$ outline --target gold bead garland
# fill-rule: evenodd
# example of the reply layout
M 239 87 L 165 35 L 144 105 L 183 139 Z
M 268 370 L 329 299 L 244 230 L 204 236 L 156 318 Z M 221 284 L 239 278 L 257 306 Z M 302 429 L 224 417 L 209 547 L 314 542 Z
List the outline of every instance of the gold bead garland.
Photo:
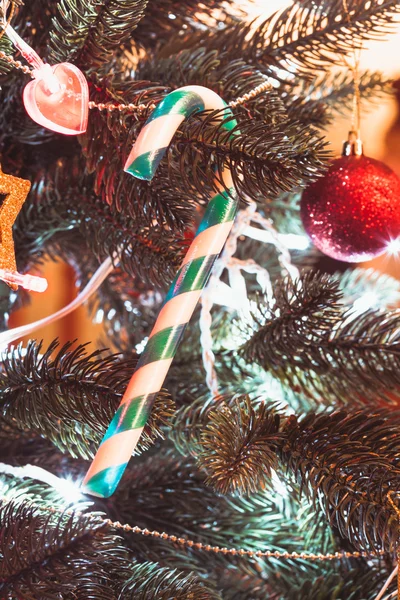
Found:
M 273 558 L 289 560 L 328 561 L 355 558 L 366 558 L 381 557 L 391 553 L 383 549 L 374 551 L 355 551 L 353 552 L 343 551 L 325 554 L 320 553 L 294 552 L 285 552 L 266 550 L 254 550 L 239 548 L 229 548 L 211 545 L 159 531 L 151 531 L 146 528 L 142 528 L 99 517 L 95 517 L 81 511 L 75 511 L 71 509 L 64 510 L 53 507 L 45 507 L 37 505 L 36 508 L 45 512 L 56 514 L 80 517 L 88 517 L 98 523 L 100 522 L 112 528 L 126 532 L 164 540 L 191 549 L 225 555 L 238 556 L 250 558 Z M 1 502 L 10 502 L 12 499 L 5 497 L 0 498 Z
M 114 112 L 112 111 L 139 113 L 149 110 L 154 110 L 156 107 L 156 103 L 142 104 L 137 105 L 133 103 L 124 104 L 104 103 L 96 103 L 90 100 L 89 105 L 89 110 L 98 109 L 99 111 L 103 111 Z M 265 91 L 272 88 L 272 86 L 268 79 L 242 96 L 230 102 L 229 105 L 232 108 L 245 103 L 253 99 Z M 13 66 L 26 74 L 30 74 L 33 79 L 33 71 L 27 66 L 16 60 L 11 56 L 6 54 L 4 51 L 0 51 L 0 59 L 4 60 Z
M 137 105 L 132 103 L 126 104 L 100 103 L 96 103 L 90 100 L 89 105 L 89 109 L 97 109 L 100 111 L 106 111 L 111 112 L 115 111 L 124 112 L 124 111 L 131 112 L 143 112 L 147 110 L 154 110 L 156 107 L 156 103 L 142 104 Z M 263 82 L 242 96 L 230 102 L 229 105 L 232 108 L 245 103 L 251 100 L 272 87 L 271 83 L 268 80 Z

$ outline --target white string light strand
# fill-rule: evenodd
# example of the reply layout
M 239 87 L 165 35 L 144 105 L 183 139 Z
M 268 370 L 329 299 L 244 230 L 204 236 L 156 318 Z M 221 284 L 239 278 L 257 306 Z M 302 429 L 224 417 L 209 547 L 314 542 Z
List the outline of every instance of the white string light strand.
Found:
M 38 329 L 56 321 L 62 318 L 72 312 L 90 298 L 112 271 L 114 269 L 113 260 L 117 262 L 117 254 L 112 258 L 108 257 L 99 267 L 85 287 L 71 303 L 52 314 L 46 317 L 31 323 L 14 328 L 0 333 L 0 351 L 5 349 L 9 344 L 23 336 L 29 335 Z

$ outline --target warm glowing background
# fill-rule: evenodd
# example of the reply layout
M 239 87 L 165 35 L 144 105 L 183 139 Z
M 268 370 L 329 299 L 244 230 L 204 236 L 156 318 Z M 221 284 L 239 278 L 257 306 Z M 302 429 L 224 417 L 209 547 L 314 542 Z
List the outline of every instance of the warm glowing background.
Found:
M 363 121 L 362 132 L 366 154 L 385 162 L 400 175 L 400 117 L 397 104 L 394 98 L 386 98 L 371 110 Z M 26 323 L 48 315 L 71 301 L 76 294 L 72 269 L 63 263 L 46 263 L 45 274 L 49 282 L 49 290 L 44 294 L 32 294 L 32 303 L 11 316 L 10 327 Z M 362 55 L 361 69 L 378 70 L 395 79 L 400 78 L 400 24 L 394 33 L 384 42 L 372 42 L 367 45 Z M 78 338 L 82 342 L 96 339 L 101 331 L 101 327 L 91 324 L 84 307 L 53 326 L 46 327 L 34 334 L 39 338 L 44 338 L 45 345 L 58 336 L 62 342 Z M 286 0 L 259 0 L 248 4 L 251 18 L 259 16 L 266 17 L 276 10 L 292 4 Z M 338 118 L 327 135 L 335 152 L 340 152 L 341 146 L 349 128 L 349 118 Z M 380 258 L 367 265 L 378 268 L 398 277 L 400 273 L 398 266 L 399 262 L 394 259 Z M 241 8 L 247 3 L 239 0 L 238 4 Z

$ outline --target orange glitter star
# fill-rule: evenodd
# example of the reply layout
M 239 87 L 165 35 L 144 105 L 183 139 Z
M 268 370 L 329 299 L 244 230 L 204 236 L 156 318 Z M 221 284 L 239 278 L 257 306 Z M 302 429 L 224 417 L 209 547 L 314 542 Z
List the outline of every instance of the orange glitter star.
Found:
M 17 272 L 12 227 L 30 190 L 31 185 L 29 181 L 3 173 L 0 165 L 0 194 L 7 195 L 0 207 L 0 268 L 8 271 Z M 12 289 L 17 290 L 18 286 L 14 284 L 9 284 Z

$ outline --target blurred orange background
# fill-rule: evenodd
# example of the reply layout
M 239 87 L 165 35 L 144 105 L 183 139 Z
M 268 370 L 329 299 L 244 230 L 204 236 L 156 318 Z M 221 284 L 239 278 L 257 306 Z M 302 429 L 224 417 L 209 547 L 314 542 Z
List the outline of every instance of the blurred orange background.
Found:
M 400 175 L 400 106 L 394 97 L 387 97 L 371 108 L 362 125 L 362 137 L 364 141 L 364 148 L 367 155 L 384 161 Z M 49 289 L 43 294 L 32 294 L 32 301 L 30 305 L 14 313 L 10 319 L 10 328 L 33 321 L 48 315 L 69 303 L 76 295 L 73 270 L 68 264 L 47 262 L 44 268 L 44 274 L 49 282 Z M 78 338 L 79 342 L 96 341 L 102 331 L 101 325 L 93 324 L 84 306 L 64 319 L 35 333 L 35 337 L 44 339 L 45 346 L 57 336 L 62 342 Z M 393 33 L 384 41 L 370 43 L 366 46 L 361 58 L 361 69 L 378 70 L 395 79 L 400 78 L 400 24 Z M 349 117 L 340 117 L 326 135 L 331 142 L 333 151 L 339 152 L 349 129 L 350 121 Z M 258 15 L 265 17 L 275 10 L 292 3 L 282 0 L 261 0 L 248 5 L 251 19 Z M 399 277 L 399 259 L 383 257 L 369 263 L 368 267 L 373 266 L 394 276 Z M 240 2 L 241 8 L 245 2 Z M 268 10 L 264 7 L 268 4 Z

